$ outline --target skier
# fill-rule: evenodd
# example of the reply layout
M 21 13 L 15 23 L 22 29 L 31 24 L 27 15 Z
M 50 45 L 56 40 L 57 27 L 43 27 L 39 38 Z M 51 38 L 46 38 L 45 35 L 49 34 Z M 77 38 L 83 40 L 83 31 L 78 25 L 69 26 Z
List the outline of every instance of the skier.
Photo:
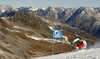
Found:
M 86 41 L 77 35 L 76 35 L 74 40 L 72 42 L 73 44 L 78 41 L 80 43 L 76 46 L 75 50 L 78 50 L 82 48 L 86 48 L 87 44 Z

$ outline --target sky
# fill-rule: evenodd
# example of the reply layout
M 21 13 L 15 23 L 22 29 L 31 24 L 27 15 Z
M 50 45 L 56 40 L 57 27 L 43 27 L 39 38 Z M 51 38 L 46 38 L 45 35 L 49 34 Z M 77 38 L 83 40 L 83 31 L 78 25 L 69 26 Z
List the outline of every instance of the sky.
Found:
M 45 7 L 51 6 L 52 7 L 66 7 L 67 8 L 78 7 L 82 6 L 87 7 L 100 7 L 100 0 L 0 0 L 0 5 L 10 5 L 14 7 L 28 7 L 32 6 L 36 8 Z

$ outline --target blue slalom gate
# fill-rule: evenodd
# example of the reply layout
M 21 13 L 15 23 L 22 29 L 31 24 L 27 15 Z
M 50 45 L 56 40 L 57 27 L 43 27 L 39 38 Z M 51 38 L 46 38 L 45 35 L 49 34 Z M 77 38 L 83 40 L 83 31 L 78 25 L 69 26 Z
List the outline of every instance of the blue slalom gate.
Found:
M 61 25 L 61 30 L 57 30 L 53 30 L 52 43 L 52 56 L 53 54 L 53 48 L 54 38 L 61 38 L 61 50 L 62 48 L 61 52 L 63 52 L 63 42 L 62 31 L 62 27 Z M 52 28 L 54 29 L 54 27 Z

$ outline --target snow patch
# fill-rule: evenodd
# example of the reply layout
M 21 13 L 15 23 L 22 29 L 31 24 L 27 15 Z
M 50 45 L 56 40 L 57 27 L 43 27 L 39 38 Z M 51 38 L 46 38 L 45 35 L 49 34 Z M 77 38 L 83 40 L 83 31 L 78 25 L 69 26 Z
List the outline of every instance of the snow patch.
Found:
M 42 8 L 44 7 L 38 9 L 46 10 L 46 8 Z
M 2 17 L 0 18 L 4 19 L 6 18 Z
M 32 31 L 30 29 L 24 28 L 18 26 L 14 26 L 14 28 L 25 30 Z
M 8 30 L 12 32 L 21 32 L 19 31 L 10 29 L 6 28 Z
M 16 28 L 20 28 L 22 27 L 14 26 Z
M 39 9 L 38 8 L 34 8 L 32 5 L 30 8 L 29 6 L 29 10 L 35 11 Z
M 5 12 L 4 8 L 1 12 Z
M 24 34 L 28 37 L 39 41 L 47 41 L 52 43 L 52 39 L 46 38 L 39 38 L 34 36 L 30 36 L 26 34 Z M 62 42 L 60 40 L 54 39 L 54 43 L 57 42 Z
M 52 43 L 52 39 L 48 38 L 39 38 L 35 36 L 30 36 L 26 34 L 25 33 L 26 36 L 32 39 L 40 41 L 47 41 Z M 64 43 L 68 42 L 66 43 L 71 44 L 68 40 L 68 37 L 64 36 L 62 37 L 65 38 L 65 41 L 62 42 Z M 57 42 L 61 42 L 61 40 L 55 39 L 54 38 L 54 43 Z
M 51 26 L 48 27 L 52 30 L 53 30 L 53 27 Z
M 68 37 L 64 36 L 61 36 L 65 38 L 65 44 L 67 42 L 68 44 L 72 44 L 68 41 Z

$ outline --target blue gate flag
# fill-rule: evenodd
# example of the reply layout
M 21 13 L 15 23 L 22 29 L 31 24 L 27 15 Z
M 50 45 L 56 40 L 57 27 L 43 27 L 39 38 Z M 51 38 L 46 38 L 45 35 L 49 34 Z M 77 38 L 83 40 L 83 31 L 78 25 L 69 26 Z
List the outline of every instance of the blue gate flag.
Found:
M 53 30 L 53 38 L 62 38 L 62 31 L 58 30 Z

